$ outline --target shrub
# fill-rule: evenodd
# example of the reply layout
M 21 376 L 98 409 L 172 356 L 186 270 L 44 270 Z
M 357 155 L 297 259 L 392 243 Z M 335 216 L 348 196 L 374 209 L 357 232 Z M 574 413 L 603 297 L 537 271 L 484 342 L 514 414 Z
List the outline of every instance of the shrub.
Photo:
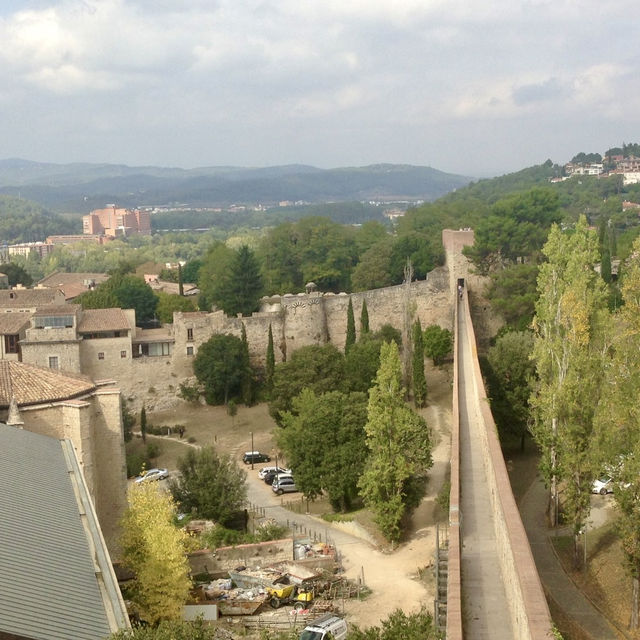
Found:
M 190 385 L 187 383 L 180 383 L 179 388 L 178 396 L 185 400 L 189 402 L 198 402 L 201 393 L 199 385 L 196 384 Z

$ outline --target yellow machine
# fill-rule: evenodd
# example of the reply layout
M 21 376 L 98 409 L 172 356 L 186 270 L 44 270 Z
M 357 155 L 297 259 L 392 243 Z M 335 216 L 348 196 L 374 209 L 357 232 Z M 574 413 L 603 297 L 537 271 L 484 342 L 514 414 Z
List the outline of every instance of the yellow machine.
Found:
M 269 596 L 269 604 L 274 608 L 278 608 L 283 605 L 288 604 L 293 604 L 295 609 L 300 610 L 308 608 L 309 604 L 313 599 L 314 595 L 312 589 L 306 588 L 302 585 L 278 585 L 266 588 Z

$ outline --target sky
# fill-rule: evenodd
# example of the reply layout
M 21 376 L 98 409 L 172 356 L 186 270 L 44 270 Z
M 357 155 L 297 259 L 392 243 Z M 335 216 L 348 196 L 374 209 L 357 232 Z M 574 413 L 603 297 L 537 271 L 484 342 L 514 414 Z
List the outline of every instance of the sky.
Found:
M 0 158 L 18 157 L 41 162 L 101 162 L 188 168 L 213 165 L 266 166 L 300 163 L 326 168 L 386 163 L 414 164 L 474 177 L 499 175 L 551 160 L 564 164 L 580 151 L 601 153 L 624 142 L 640 142 L 640 22 L 637 18 L 637 1 L 565 0 L 111 0 L 0 0 Z

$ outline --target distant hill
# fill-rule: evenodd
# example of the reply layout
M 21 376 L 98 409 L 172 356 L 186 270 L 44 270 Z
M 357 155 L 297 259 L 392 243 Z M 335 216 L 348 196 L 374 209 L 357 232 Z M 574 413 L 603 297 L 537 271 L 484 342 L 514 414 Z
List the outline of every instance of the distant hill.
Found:
M 442 172 L 429 167 L 385 164 L 324 170 L 304 165 L 290 165 L 264 168 L 208 167 L 189 169 L 81 163 L 67 164 L 39 163 L 21 159 L 0 159 L 0 193 L 28 198 L 54 211 L 86 212 L 112 202 L 127 207 L 154 205 L 226 206 L 236 203 L 270 205 L 284 200 L 314 203 L 371 200 L 419 200 L 432 201 L 470 182 L 471 178 Z

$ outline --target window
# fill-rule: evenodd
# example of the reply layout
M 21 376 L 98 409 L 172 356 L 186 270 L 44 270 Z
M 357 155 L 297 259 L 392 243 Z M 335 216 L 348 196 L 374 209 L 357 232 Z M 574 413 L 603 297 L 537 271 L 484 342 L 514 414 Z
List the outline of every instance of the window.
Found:
M 194 350 L 193 346 L 187 346 L 186 350 L 186 354 L 189 356 L 192 356 L 194 352 Z
M 98 352 L 97 357 L 98 355 L 98 360 L 104 360 L 105 355 L 104 352 Z
M 5 335 L 4 338 L 5 353 L 9 354 L 18 353 L 18 345 L 19 335 L 16 334 L 12 335 Z
M 187 340 L 192 341 L 193 339 L 193 328 L 187 328 Z
M 135 358 L 143 356 L 169 356 L 172 352 L 172 343 L 168 342 L 161 343 L 142 343 L 134 345 L 133 357 Z
M 120 353 L 120 357 L 122 358 L 126 358 L 127 356 L 127 352 L 126 350 L 122 350 Z
M 59 363 L 58 356 L 49 356 L 48 358 L 49 368 L 52 369 L 59 369 Z
M 37 328 L 68 328 L 73 327 L 73 315 L 62 315 L 60 316 L 36 316 L 34 320 L 34 326 Z

